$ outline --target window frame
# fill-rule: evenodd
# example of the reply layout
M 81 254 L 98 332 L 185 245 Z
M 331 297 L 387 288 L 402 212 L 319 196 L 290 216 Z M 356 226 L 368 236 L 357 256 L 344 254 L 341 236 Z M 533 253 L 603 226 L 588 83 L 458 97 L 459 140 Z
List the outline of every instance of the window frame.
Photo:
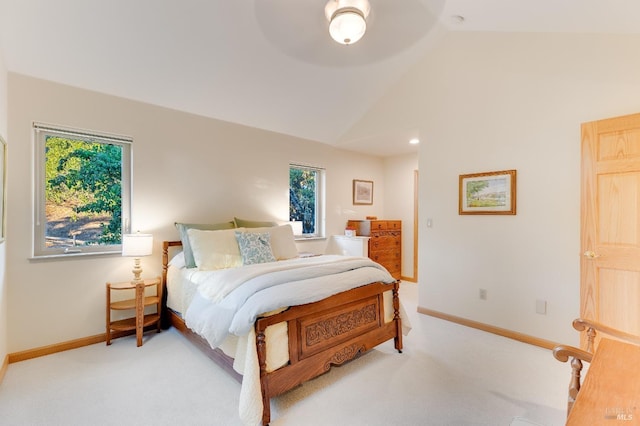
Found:
M 293 235 L 296 240 L 326 239 L 325 230 L 325 216 L 326 195 L 325 191 L 326 169 L 321 167 L 293 163 L 289 163 L 289 176 L 292 168 L 307 170 L 311 170 L 317 173 L 315 193 L 315 214 L 314 218 L 315 228 L 315 232 L 301 235 Z M 289 188 L 291 191 L 291 183 L 289 179 Z M 289 207 L 291 204 L 291 200 L 289 197 Z
M 126 136 L 71 128 L 34 122 L 33 129 L 34 160 L 33 167 L 33 224 L 32 259 L 112 254 L 120 254 L 122 250 L 122 244 L 79 246 L 71 248 L 46 248 L 46 202 L 45 198 L 46 188 L 45 178 L 46 174 L 46 136 L 59 136 L 89 143 L 98 143 L 116 145 L 122 147 L 121 170 L 121 234 L 130 233 L 132 185 L 132 146 L 133 138 Z

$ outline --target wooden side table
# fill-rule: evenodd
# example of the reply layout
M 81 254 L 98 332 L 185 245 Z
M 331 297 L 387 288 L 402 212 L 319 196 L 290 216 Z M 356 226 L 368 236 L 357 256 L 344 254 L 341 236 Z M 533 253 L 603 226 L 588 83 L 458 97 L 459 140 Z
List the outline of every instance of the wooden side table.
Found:
M 160 319 L 161 313 L 161 308 L 162 292 L 161 279 L 159 277 L 151 279 L 146 279 L 137 284 L 131 282 L 111 283 L 106 283 L 106 344 L 111 345 L 112 331 L 128 331 L 135 330 L 137 341 L 137 347 L 142 346 L 142 339 L 144 327 L 157 324 L 157 332 L 160 332 L 161 323 Z M 135 310 L 135 316 L 121 320 L 111 321 L 111 310 Z M 112 291 L 120 291 L 123 290 L 134 291 L 134 298 L 111 302 Z M 145 296 L 145 289 L 156 285 L 156 295 L 152 296 Z M 156 305 L 156 313 L 144 315 L 145 306 Z

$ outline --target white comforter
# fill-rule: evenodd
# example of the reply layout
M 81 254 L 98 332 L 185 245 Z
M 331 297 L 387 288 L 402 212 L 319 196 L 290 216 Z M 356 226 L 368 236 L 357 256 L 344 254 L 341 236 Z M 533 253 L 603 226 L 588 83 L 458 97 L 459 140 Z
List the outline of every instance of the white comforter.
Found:
M 199 286 L 198 291 L 185 314 L 186 325 L 207 340 L 212 347 L 218 347 L 231 334 L 242 336 L 248 335 L 258 315 L 284 307 L 314 302 L 335 294 L 376 281 L 388 283 L 395 282 L 388 271 L 368 258 L 328 255 L 311 258 L 291 260 L 245 266 L 241 268 L 228 269 L 211 276 Z
M 294 259 L 218 271 L 210 276 L 200 284 L 196 293 L 184 316 L 186 325 L 207 340 L 213 347 L 217 347 L 230 335 L 245 336 L 246 348 L 239 411 L 240 417 L 246 425 L 260 425 L 263 410 L 259 377 L 259 369 L 255 344 L 254 322 L 260 315 L 280 308 L 314 302 L 344 291 L 374 282 L 393 283 L 394 279 L 383 267 L 367 258 L 327 255 L 318 257 Z

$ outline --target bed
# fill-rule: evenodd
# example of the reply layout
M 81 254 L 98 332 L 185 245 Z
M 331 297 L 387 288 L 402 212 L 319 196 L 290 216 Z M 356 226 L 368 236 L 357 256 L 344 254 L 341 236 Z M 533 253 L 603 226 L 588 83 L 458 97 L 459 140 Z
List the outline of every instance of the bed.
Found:
M 366 258 L 351 258 L 343 256 L 317 256 L 302 258 L 298 256 L 255 264 L 210 270 L 189 267 L 185 258 L 184 238 L 179 241 L 164 241 L 162 254 L 164 298 L 163 315 L 165 326 L 173 326 L 242 383 L 239 412 L 244 423 L 268 425 L 271 419 L 270 399 L 328 371 L 333 367 L 354 359 L 377 345 L 392 339 L 398 352 L 402 352 L 402 332 L 401 307 L 398 294 L 399 284 L 388 273 L 380 275 L 366 262 L 375 263 Z M 287 233 L 286 240 L 292 240 L 293 234 L 282 227 L 248 230 L 233 229 L 222 232 L 189 230 L 191 249 L 200 264 L 205 263 L 200 249 L 208 247 L 196 238 L 198 232 L 207 232 L 207 239 L 213 235 L 234 234 L 240 239 L 240 233 L 259 235 L 271 234 L 275 258 L 283 255 L 282 234 Z M 235 314 L 219 313 L 221 307 L 236 306 Z M 294 286 L 303 289 L 304 296 L 292 295 Z M 253 286 L 260 289 L 256 294 L 245 290 Z M 230 287 L 222 296 L 216 292 L 226 286 Z M 334 272 L 325 275 L 324 269 Z

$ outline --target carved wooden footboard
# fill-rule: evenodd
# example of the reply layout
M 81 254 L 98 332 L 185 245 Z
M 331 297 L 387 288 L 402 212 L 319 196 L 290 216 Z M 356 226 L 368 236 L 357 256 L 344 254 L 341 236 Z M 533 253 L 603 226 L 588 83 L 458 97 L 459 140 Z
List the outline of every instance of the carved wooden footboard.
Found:
M 402 329 L 399 311 L 400 305 L 398 293 L 399 281 L 393 284 L 373 283 L 337 294 L 317 302 L 292 307 L 280 313 L 256 319 L 255 327 L 263 407 L 262 425 L 268 425 L 270 421 L 270 399 L 328 371 L 332 365 L 340 365 L 357 357 L 374 347 L 390 339 L 394 339 L 395 347 L 400 353 L 402 349 Z M 266 346 L 265 331 L 268 326 L 286 321 L 288 326 L 289 364 L 269 373 L 266 367 Z M 169 318 L 174 326 L 202 349 L 215 361 L 228 370 L 230 365 L 229 358 L 220 351 L 207 346 L 200 337 L 189 330 L 178 316 L 170 314 L 165 310 L 165 318 Z M 394 313 L 392 322 L 385 323 L 383 293 L 391 289 L 393 296 L 393 305 Z M 163 244 L 163 283 L 166 287 L 169 247 L 181 246 L 179 241 L 165 242 Z M 166 302 L 162 307 L 166 310 Z
M 395 348 L 401 352 L 402 346 L 401 321 L 399 315 L 398 281 L 393 286 L 394 310 L 394 320 L 388 323 L 384 323 L 383 293 L 389 290 L 389 285 L 381 283 L 374 283 L 335 295 L 321 301 L 305 305 L 295 306 L 279 314 L 258 319 L 255 324 L 263 401 L 263 425 L 269 424 L 270 418 L 270 398 L 276 396 L 328 371 L 332 365 L 340 365 L 357 357 L 372 348 L 393 338 L 395 342 Z M 287 320 L 289 343 L 289 364 L 270 373 L 266 369 L 266 350 L 265 331 L 268 326 Z

